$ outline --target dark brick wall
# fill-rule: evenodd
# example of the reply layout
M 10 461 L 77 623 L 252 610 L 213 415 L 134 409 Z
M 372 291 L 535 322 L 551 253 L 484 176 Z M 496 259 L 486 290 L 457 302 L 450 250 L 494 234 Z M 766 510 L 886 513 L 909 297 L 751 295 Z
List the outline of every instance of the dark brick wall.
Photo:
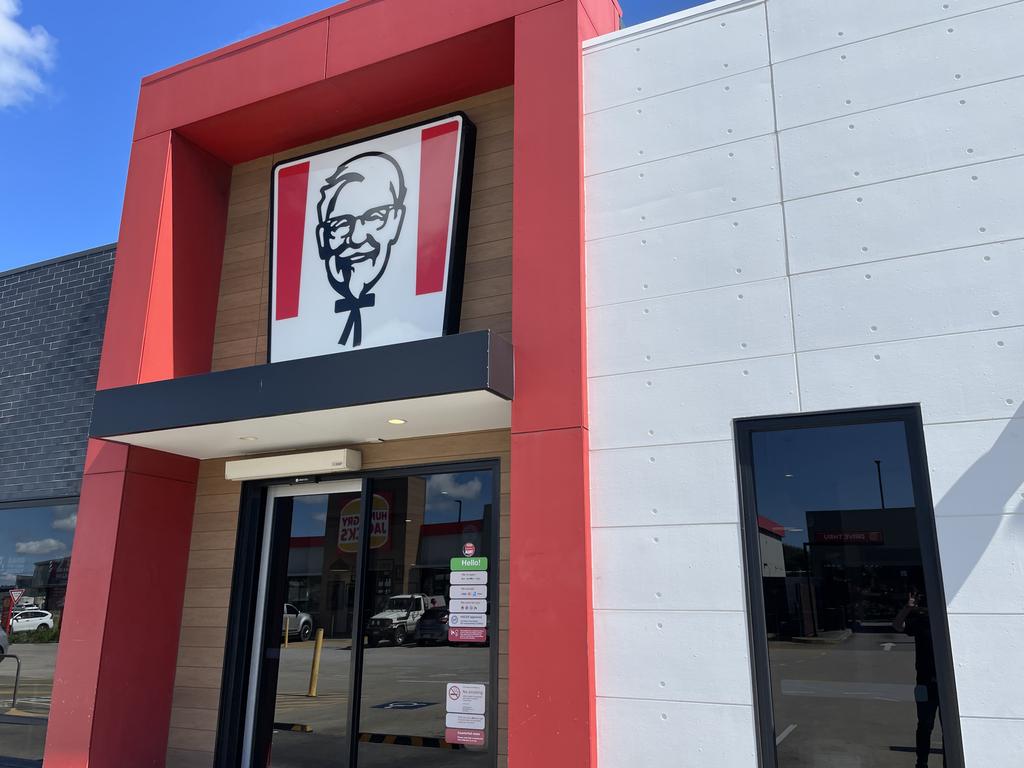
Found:
M 79 493 L 104 327 L 115 248 L 108 246 L 0 274 L 0 502 L 71 496 Z

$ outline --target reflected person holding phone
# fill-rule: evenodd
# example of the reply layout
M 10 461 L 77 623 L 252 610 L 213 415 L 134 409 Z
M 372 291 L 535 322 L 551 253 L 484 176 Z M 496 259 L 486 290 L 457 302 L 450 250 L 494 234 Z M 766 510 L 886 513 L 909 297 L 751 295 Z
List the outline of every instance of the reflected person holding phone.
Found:
M 909 593 L 906 604 L 893 620 L 893 629 L 913 637 L 915 641 L 916 684 L 914 694 L 917 710 L 916 747 L 916 768 L 927 768 L 931 749 L 931 737 L 939 711 L 939 696 L 934 652 L 930 621 L 925 591 L 912 588 Z M 947 763 L 943 755 L 943 767 Z

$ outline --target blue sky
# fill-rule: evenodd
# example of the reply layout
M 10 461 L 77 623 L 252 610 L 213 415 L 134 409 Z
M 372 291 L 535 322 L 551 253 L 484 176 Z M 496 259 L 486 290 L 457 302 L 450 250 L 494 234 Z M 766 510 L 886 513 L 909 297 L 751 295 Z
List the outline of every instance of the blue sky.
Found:
M 67 0 L 0 0 L 0 181 L 0 271 L 116 241 L 139 82 L 147 74 L 331 5 L 329 0 L 220 0 L 129 3 L 107 0 L 84 3 Z M 695 0 L 622 0 L 626 26 L 698 4 Z M 59 206 L 54 206 L 54 191 L 60 189 Z

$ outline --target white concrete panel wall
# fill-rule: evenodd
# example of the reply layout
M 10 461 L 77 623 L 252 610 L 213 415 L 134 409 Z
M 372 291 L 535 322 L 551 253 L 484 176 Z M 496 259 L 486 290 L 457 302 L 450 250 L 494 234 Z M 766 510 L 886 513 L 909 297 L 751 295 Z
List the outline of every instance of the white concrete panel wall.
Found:
M 588 338 L 599 753 L 602 767 L 753 768 L 757 764 L 731 420 L 746 416 L 921 402 L 924 419 L 968 767 L 1016 764 L 1024 747 L 1024 556 L 1024 133 L 1024 2 L 985 0 L 764 0 L 757 2 L 716 2 L 597 39 L 585 47 Z

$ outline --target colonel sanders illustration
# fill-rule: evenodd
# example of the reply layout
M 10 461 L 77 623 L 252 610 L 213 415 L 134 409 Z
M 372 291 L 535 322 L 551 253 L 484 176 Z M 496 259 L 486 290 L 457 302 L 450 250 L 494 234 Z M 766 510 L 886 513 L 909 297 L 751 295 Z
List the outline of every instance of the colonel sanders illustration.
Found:
M 401 168 L 393 158 L 381 152 L 367 152 L 351 158 L 339 166 L 321 188 L 317 211 L 318 223 L 316 234 L 319 254 L 324 263 L 328 280 L 340 297 L 335 303 L 335 313 L 348 313 L 339 341 L 340 345 L 360 346 L 362 338 L 362 309 L 374 307 L 375 297 L 372 290 L 387 268 L 392 248 L 400 236 L 405 215 L 406 188 Z

